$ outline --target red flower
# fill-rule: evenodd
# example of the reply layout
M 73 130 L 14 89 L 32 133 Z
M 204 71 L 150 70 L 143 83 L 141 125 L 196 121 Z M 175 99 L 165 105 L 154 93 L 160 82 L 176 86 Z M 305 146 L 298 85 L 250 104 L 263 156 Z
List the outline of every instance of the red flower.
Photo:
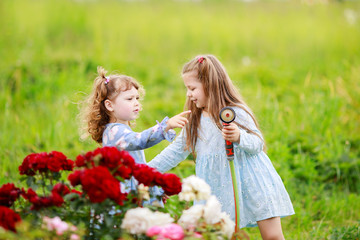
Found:
M 49 170 L 55 172 L 60 172 L 58 171 L 62 170 L 62 163 L 55 158 L 50 158 L 48 162 L 47 161 L 47 166 Z
M 70 178 L 77 182 L 79 177 L 83 189 L 87 194 L 91 202 L 96 203 L 102 202 L 107 198 L 111 199 L 120 205 L 122 205 L 123 200 L 126 199 L 126 195 L 120 191 L 120 182 L 115 179 L 107 168 L 102 166 L 98 166 L 90 169 L 84 170 L 80 175 Z
M 57 206 L 58 207 L 62 205 L 64 201 L 60 194 L 54 191 L 52 192 L 50 196 L 40 197 L 36 194 L 37 193 L 30 188 L 29 188 L 27 192 L 23 191 L 22 196 L 30 202 L 32 203 L 31 210 L 39 210 L 39 209 L 48 207 Z
M 117 182 L 116 180 L 111 174 L 107 168 L 100 166 L 85 171 L 81 178 L 81 183 L 84 191 L 86 191 L 90 199 L 90 201 L 95 203 L 97 202 L 101 202 L 103 201 L 108 197 L 105 191 L 116 191 L 116 189 L 106 189 L 106 187 L 109 187 L 109 184 L 104 184 L 105 182 L 112 181 Z M 119 189 L 119 184 L 118 182 L 117 189 Z
M 55 206 L 60 207 L 64 202 L 63 198 L 57 193 L 55 192 L 53 192 L 50 197 L 51 201 L 50 206 Z
M 88 168 L 98 166 L 103 166 L 108 168 L 111 172 L 115 172 L 113 176 L 119 176 L 125 179 L 130 179 L 133 169 L 135 165 L 135 161 L 129 153 L 125 151 L 120 151 L 115 147 L 105 147 L 101 148 L 98 148 L 91 152 L 87 152 L 85 155 L 81 155 L 77 156 L 76 161 L 76 166 L 81 167 L 86 167 Z
M 134 169 L 136 165 L 134 160 L 132 156 L 127 152 L 125 151 L 121 151 L 120 154 L 120 158 L 122 159 L 122 163 L 118 168 L 114 175 L 122 177 L 124 179 L 130 179 Z
M 68 176 L 68 180 L 69 180 L 72 186 L 76 186 L 80 184 L 81 184 L 81 177 L 83 173 L 83 171 L 76 171 L 74 172 Z
M 81 167 L 85 166 L 85 162 L 86 160 L 84 156 L 82 155 L 78 155 L 76 159 L 75 164 L 77 167 Z
M 119 165 L 121 162 L 121 155 L 119 150 L 115 147 L 106 147 L 102 148 L 99 148 L 94 151 L 94 155 L 97 156 L 101 156 L 100 162 L 99 165 L 104 166 L 110 169 L 116 169 Z
M 17 223 L 21 221 L 20 215 L 14 212 L 13 210 L 3 206 L 0 206 L 0 227 L 3 227 L 4 229 L 16 232 L 15 226 L 16 224 Z
M 58 183 L 53 187 L 52 192 L 52 193 L 56 193 L 62 196 L 63 196 L 70 193 L 70 189 L 64 184 L 60 183 Z
M 23 189 L 22 190 L 22 195 L 21 193 L 22 197 L 23 197 L 27 200 L 31 201 L 29 202 L 37 201 L 39 197 L 37 195 L 35 191 L 32 190 L 34 189 L 29 188 L 27 192 Z
M 71 193 L 75 193 L 81 196 L 82 194 L 83 193 L 75 189 L 73 189 L 72 188 Z
M 154 182 L 158 172 L 153 168 L 150 167 L 145 164 L 137 164 L 133 173 L 133 176 L 140 182 L 138 183 L 142 183 L 146 186 L 154 185 L 153 184 Z
M 177 194 L 181 192 L 182 186 L 180 178 L 176 175 L 171 173 L 166 173 L 168 174 L 163 174 L 161 178 L 162 182 L 160 185 L 163 189 L 165 192 L 165 194 L 169 195 L 169 196 Z
M 3 185 L 2 186 L 0 189 L 0 205 L 8 207 L 12 206 L 15 201 L 17 200 L 20 195 L 21 191 L 18 187 L 17 189 L 13 183 L 8 183 Z
M 48 154 L 44 152 L 42 153 L 36 153 L 30 154 L 24 159 L 22 163 L 19 167 L 20 174 L 23 175 L 23 174 L 27 175 L 32 176 L 36 174 L 36 172 L 41 172 L 39 173 L 45 172 L 49 170 L 54 172 L 58 172 L 61 170 L 73 170 L 73 161 L 68 159 L 65 155 L 60 152 L 53 151 Z
M 22 163 L 19 167 L 19 171 L 21 175 L 26 175 L 31 176 L 35 175 L 35 171 L 32 168 L 32 162 L 34 162 L 35 157 L 36 159 L 37 154 L 33 153 L 34 154 L 31 154 L 26 157 L 25 158 Z

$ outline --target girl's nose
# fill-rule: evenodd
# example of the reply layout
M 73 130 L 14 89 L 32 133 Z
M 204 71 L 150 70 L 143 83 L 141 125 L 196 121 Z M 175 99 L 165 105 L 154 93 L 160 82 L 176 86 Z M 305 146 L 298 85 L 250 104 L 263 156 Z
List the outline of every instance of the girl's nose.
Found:
M 189 97 L 191 96 L 191 94 L 189 90 L 187 90 L 186 96 Z

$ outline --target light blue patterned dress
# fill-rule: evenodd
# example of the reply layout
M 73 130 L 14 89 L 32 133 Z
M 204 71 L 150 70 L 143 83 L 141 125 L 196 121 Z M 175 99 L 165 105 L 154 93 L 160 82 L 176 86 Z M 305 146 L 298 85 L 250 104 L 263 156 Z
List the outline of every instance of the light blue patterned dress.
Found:
M 263 141 L 257 136 L 240 129 L 240 143 L 234 143 L 234 147 L 235 157 L 234 162 L 239 191 L 240 221 L 240 227 L 252 227 L 257 225 L 257 221 L 266 219 L 278 216 L 282 217 L 294 214 L 294 210 L 291 201 L 282 181 L 272 164 L 270 160 L 263 150 Z M 202 116 L 200 122 L 199 136 L 196 143 L 195 150 L 197 155 L 196 162 L 196 175 L 204 180 L 210 185 L 212 192 L 218 199 L 222 206 L 222 211 L 226 212 L 235 221 L 235 208 L 231 174 L 225 150 L 225 141 L 216 125 L 210 117 Z M 186 144 L 186 135 L 183 130 L 175 141 L 154 158 L 148 165 L 157 169 L 161 172 L 165 172 L 176 166 L 191 153 L 183 150 Z M 261 135 L 250 115 L 240 108 L 233 107 L 236 113 L 236 117 L 235 121 L 246 126 L 253 131 Z
M 141 164 L 147 164 L 145 159 L 144 150 L 145 149 L 155 145 L 165 139 L 171 142 L 175 138 L 176 134 L 174 130 L 169 130 L 166 132 L 164 131 L 167 126 L 168 117 L 165 117 L 162 122 L 154 126 L 139 133 L 134 132 L 129 126 L 124 124 L 118 123 L 111 123 L 107 124 L 103 134 L 103 147 L 108 146 L 115 146 L 120 150 L 124 150 L 128 151 L 130 155 L 134 158 L 135 162 Z M 126 181 L 124 185 L 122 190 L 128 192 L 132 190 L 136 190 L 138 183 L 136 179 L 133 176 L 131 179 Z M 163 194 L 163 190 L 156 187 L 150 188 L 150 193 L 154 196 L 160 196 Z M 150 204 L 158 199 L 155 197 L 151 198 L 149 202 L 145 202 L 142 204 Z M 159 203 L 162 205 L 162 202 Z

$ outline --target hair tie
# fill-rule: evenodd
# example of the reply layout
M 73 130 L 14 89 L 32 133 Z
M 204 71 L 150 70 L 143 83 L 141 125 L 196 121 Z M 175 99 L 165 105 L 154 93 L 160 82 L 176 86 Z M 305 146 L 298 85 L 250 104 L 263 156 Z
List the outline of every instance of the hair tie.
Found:
M 105 77 L 105 85 L 107 85 L 109 83 L 110 79 L 109 77 Z
M 206 59 L 203 57 L 199 57 L 198 60 L 199 63 L 201 63 Z

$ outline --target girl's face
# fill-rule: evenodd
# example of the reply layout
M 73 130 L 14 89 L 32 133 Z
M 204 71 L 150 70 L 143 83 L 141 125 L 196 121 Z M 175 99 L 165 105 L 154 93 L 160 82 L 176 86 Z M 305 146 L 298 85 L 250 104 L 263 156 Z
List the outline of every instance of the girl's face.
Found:
M 204 108 L 205 111 L 207 108 L 207 98 L 205 95 L 203 85 L 199 80 L 195 71 L 191 71 L 186 73 L 182 75 L 185 86 L 187 89 L 187 97 L 195 104 L 197 108 Z
M 106 108 L 111 112 L 112 112 L 112 116 L 116 122 L 126 124 L 130 121 L 136 119 L 141 109 L 141 106 L 139 102 L 139 95 L 138 91 L 134 86 L 130 89 L 125 91 L 121 91 L 115 99 L 111 101 L 112 100 L 106 100 L 105 103 Z

